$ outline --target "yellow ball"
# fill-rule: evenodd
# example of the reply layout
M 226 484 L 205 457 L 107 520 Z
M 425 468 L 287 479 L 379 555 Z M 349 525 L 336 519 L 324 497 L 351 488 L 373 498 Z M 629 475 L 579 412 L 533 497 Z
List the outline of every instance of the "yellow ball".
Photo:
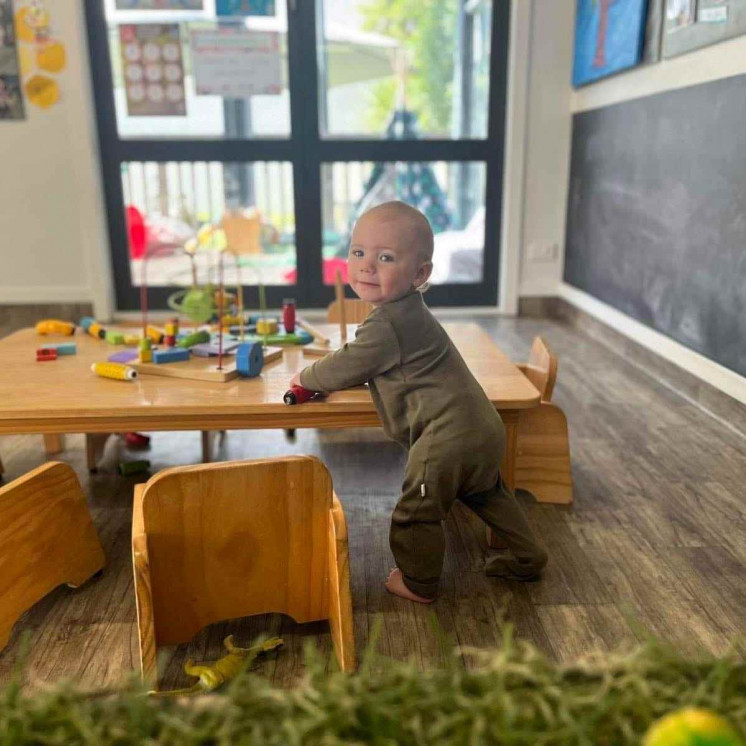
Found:
M 643 746 L 744 746 L 744 742 L 730 725 L 721 717 L 714 712 L 698 708 L 686 708 L 669 714 L 660 719 L 650 727 L 643 741 Z

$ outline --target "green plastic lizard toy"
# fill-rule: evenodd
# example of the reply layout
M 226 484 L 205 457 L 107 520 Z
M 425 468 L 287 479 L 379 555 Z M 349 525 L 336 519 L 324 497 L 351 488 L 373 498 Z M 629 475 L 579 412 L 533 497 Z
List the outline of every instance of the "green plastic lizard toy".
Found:
M 234 679 L 244 668 L 248 659 L 257 659 L 284 646 L 283 638 L 271 638 L 260 644 L 249 648 L 241 648 L 234 646 L 232 635 L 224 639 L 224 644 L 229 654 L 212 663 L 208 662 L 199 664 L 195 664 L 192 659 L 187 660 L 184 666 L 185 673 L 191 676 L 198 676 L 200 680 L 190 687 L 167 691 L 150 691 L 150 695 L 158 697 L 187 696 L 208 693 L 214 691 Z

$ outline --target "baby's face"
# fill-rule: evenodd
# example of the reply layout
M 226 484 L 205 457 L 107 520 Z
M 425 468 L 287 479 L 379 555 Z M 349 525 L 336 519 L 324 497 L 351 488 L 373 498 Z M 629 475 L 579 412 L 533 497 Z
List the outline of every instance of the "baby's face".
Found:
M 376 216 L 363 216 L 356 224 L 352 235 L 348 258 L 349 284 L 361 299 L 377 305 L 397 300 L 426 281 L 430 272 L 431 262 L 424 262 L 416 246 L 412 245 L 411 233 L 401 219 L 384 220 Z

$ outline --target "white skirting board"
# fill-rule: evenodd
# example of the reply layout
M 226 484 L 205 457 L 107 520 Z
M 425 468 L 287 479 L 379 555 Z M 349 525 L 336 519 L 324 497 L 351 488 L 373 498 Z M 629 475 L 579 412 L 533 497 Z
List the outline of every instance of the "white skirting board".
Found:
M 617 331 L 742 403 L 746 405 L 746 379 L 734 372 L 675 341 L 671 338 L 643 324 L 590 295 L 566 283 L 560 283 L 559 296 L 569 303 L 603 322 Z

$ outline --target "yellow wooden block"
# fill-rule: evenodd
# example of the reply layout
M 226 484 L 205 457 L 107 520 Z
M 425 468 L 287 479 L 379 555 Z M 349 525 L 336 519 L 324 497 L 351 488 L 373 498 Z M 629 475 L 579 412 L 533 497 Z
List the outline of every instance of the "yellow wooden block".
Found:
M 264 335 L 274 334 L 278 333 L 279 329 L 278 321 L 273 318 L 266 318 L 264 319 L 258 319 L 256 326 L 256 330 L 257 334 Z

